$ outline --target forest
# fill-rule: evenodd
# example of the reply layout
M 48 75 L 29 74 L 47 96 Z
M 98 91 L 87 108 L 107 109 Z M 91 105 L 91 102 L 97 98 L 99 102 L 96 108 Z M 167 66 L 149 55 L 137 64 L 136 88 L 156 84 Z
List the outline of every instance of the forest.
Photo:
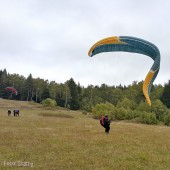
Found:
M 58 83 L 54 81 L 50 81 L 39 78 L 33 78 L 32 73 L 27 77 L 17 74 L 12 74 L 8 73 L 6 69 L 2 69 L 4 70 L 0 70 L 0 98 L 13 100 L 26 101 L 33 101 L 37 103 L 44 103 L 45 100 L 49 99 L 55 102 L 57 107 L 62 107 L 67 109 L 76 110 L 82 110 L 82 113 L 85 114 L 92 113 L 93 117 L 98 119 L 102 114 L 108 114 L 110 119 L 113 121 L 118 120 L 126 120 L 134 122 L 138 122 L 148 124 L 161 124 L 170 125 L 170 80 L 163 85 L 153 85 L 150 96 L 151 97 L 152 107 L 148 106 L 145 100 L 142 89 L 143 81 L 140 82 L 134 81 L 128 86 L 123 85 L 115 86 L 109 86 L 105 84 L 97 85 L 89 85 L 86 87 L 82 86 L 80 83 L 76 83 L 72 77 L 64 83 Z M 13 87 L 17 90 L 17 94 L 5 89 L 7 87 Z

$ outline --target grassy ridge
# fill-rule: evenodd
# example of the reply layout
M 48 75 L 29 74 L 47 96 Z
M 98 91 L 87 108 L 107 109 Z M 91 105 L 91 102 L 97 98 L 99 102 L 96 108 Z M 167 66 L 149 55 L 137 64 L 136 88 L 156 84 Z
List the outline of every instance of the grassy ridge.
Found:
M 111 122 L 111 131 L 109 135 L 105 134 L 103 128 L 99 125 L 99 121 L 93 119 L 89 116 L 85 116 L 79 112 L 60 110 L 46 110 L 37 105 L 30 104 L 29 102 L 21 102 L 4 100 L 0 99 L 0 169 L 31 169 L 30 164 L 27 164 L 27 167 L 21 166 L 18 162 L 26 162 L 33 163 L 33 169 L 57 169 L 62 170 L 71 169 L 75 170 L 84 169 L 112 169 L 119 170 L 154 169 L 162 169 L 166 170 L 170 169 L 170 128 L 165 126 L 152 126 L 132 123 L 116 122 Z M 14 108 L 16 107 L 20 108 L 21 113 L 20 117 L 7 116 L 7 111 L 8 107 Z M 6 165 L 8 161 L 15 164 L 14 166 L 10 165 Z

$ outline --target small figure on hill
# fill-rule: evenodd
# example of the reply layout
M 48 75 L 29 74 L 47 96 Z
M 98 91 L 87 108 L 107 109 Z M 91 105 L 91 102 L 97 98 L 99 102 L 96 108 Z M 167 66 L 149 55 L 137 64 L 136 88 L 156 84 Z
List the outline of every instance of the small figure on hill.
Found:
M 110 129 L 110 119 L 109 121 L 108 116 L 106 113 L 106 115 L 101 117 L 100 121 L 101 127 L 102 125 L 105 129 L 105 132 L 108 133 L 109 133 Z
M 19 116 L 19 109 L 14 109 L 13 114 L 14 112 L 14 116 Z
M 11 110 L 9 108 L 8 110 L 8 116 L 12 115 L 11 114 Z

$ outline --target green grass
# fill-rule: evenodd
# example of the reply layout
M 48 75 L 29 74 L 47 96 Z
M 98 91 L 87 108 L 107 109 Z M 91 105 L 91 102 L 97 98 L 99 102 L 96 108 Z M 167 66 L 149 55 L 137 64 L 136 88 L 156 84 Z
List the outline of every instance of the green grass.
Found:
M 153 170 L 170 170 L 170 128 L 165 126 L 153 126 L 140 124 L 120 122 L 112 122 L 110 134 L 105 134 L 103 129 L 100 125 L 98 120 L 94 120 L 90 115 L 84 115 L 78 111 L 69 111 L 60 109 L 54 110 L 47 110 L 39 105 L 26 102 L 21 102 L 5 100 L 0 99 L 0 169 L 16 169 L 55 170 L 81 170 L 79 169 L 88 170 L 95 169 L 108 170 Z M 7 116 L 7 112 L 8 108 L 14 109 L 15 107 L 20 108 L 21 113 L 20 117 Z M 16 164 L 14 166 L 10 165 L 6 165 L 8 161 Z M 19 167 L 20 162 L 24 163 L 26 167 L 23 166 Z M 33 163 L 32 168 L 30 167 L 32 164 L 27 164 L 24 162 Z

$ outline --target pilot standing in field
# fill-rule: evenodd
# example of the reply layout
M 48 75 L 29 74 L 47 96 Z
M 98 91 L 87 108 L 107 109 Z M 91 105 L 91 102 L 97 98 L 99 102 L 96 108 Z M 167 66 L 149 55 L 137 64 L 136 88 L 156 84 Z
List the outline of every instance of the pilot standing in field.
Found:
M 9 108 L 8 110 L 8 116 L 12 115 L 11 114 L 11 110 Z
M 108 133 L 109 133 L 110 129 L 110 119 L 109 121 L 108 116 L 106 113 L 106 115 L 101 117 L 100 121 L 101 127 L 102 125 L 105 129 L 105 132 Z

